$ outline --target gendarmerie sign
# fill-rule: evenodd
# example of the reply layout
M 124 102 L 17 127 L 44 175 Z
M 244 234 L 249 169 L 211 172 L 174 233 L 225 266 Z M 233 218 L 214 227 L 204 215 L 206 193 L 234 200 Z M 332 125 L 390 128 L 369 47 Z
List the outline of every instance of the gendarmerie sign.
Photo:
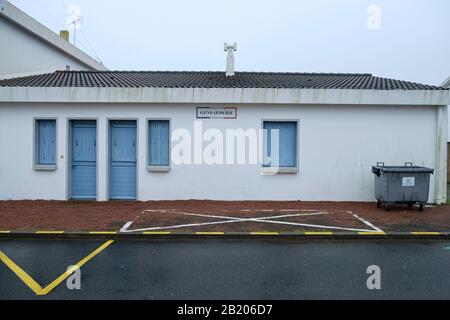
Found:
M 197 119 L 237 119 L 237 108 L 235 107 L 225 107 L 221 108 L 209 107 L 198 107 L 196 110 L 196 115 Z

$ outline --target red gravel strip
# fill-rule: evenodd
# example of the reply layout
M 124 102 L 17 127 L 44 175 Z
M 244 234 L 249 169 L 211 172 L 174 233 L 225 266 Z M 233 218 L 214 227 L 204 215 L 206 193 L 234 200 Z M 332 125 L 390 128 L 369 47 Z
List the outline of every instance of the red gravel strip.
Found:
M 428 208 L 423 212 L 419 212 L 416 208 L 408 209 L 402 206 L 394 207 L 391 212 L 386 212 L 382 209 L 378 209 L 374 203 L 341 202 L 229 202 L 213 201 L 169 201 L 147 202 L 80 202 L 48 201 L 0 201 L 0 230 L 25 231 L 48 230 L 75 231 L 118 231 L 127 221 L 135 221 L 131 229 L 137 226 L 141 228 L 213 221 L 214 219 L 181 216 L 170 213 L 142 214 L 144 210 L 157 210 L 162 209 L 185 212 L 207 214 L 224 215 L 236 217 L 255 217 L 279 215 L 287 213 L 278 211 L 289 209 L 327 211 L 329 215 L 306 217 L 287 218 L 282 220 L 287 221 L 366 229 L 365 225 L 349 216 L 345 211 L 350 211 L 387 232 L 401 232 L 424 231 L 446 232 L 450 231 L 450 206 L 443 206 Z M 170 230 L 174 232 L 218 231 L 231 232 L 272 231 L 297 231 L 322 231 L 314 228 L 304 228 L 249 222 L 217 225 L 199 228 L 194 227 Z M 241 210 L 253 210 L 245 213 Z M 257 210 L 275 210 L 270 212 Z

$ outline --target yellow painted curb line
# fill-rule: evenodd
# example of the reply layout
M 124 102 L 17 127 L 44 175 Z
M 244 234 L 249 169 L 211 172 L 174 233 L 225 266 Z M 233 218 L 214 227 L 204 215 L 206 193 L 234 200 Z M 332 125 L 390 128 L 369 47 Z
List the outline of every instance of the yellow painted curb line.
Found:
M 277 232 L 251 232 L 251 235 L 273 235 L 271 236 L 279 235 L 279 233 Z
M 36 234 L 64 234 L 64 231 L 37 231 Z
M 96 235 L 114 235 L 118 233 L 115 231 L 92 231 L 90 232 L 89 233 L 89 234 Z
M 148 235 L 169 235 L 172 233 L 170 232 L 144 232 L 141 234 Z
M 441 235 L 441 233 L 437 232 L 411 232 L 412 235 L 434 235 L 438 236 L 436 235 Z
M 194 234 L 199 235 L 223 235 L 226 233 L 222 232 L 197 232 Z
M 331 232 L 306 232 L 303 234 L 308 235 L 332 235 L 335 233 Z
M 290 234 L 292 233 L 274 232 L 248 232 L 244 233 L 237 233 L 236 235 L 268 236 L 274 236 L 289 235 L 298 236 L 302 235 L 311 236 L 331 236 L 335 235 L 339 237 L 340 233 L 328 232 L 305 232 Z M 403 235 L 426 236 L 431 236 L 450 235 L 450 234 L 443 232 L 415 232 L 393 233 L 372 231 L 374 232 L 355 232 L 350 234 L 365 236 L 385 236 L 396 235 L 394 236 Z M 212 235 L 223 236 L 228 234 L 231 235 L 235 235 L 234 233 L 218 232 L 195 232 L 184 234 L 179 234 L 167 231 L 147 231 L 135 234 L 148 235 L 171 235 L 175 236 L 180 235 L 192 235 L 205 236 Z M 60 235 L 65 234 L 70 235 L 70 232 L 62 231 L 52 231 L 41 230 L 33 232 L 37 235 Z M 91 231 L 83 234 L 96 235 L 117 235 L 120 233 L 116 231 Z M 0 234 L 9 234 L 13 235 L 15 231 L 5 230 L 0 230 Z M 20 235 L 21 231 L 16 234 Z
M 381 235 L 379 236 L 383 235 L 387 235 L 386 234 L 385 232 L 358 232 L 359 235 Z

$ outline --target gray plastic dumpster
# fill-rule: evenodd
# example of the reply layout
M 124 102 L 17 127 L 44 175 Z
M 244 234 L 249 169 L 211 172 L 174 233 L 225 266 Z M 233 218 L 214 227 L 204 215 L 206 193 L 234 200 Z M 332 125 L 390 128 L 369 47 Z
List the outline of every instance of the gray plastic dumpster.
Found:
M 375 175 L 375 196 L 377 200 L 377 207 L 384 205 L 386 210 L 390 211 L 391 206 L 395 204 L 405 204 L 411 208 L 414 204 L 418 203 L 421 212 L 429 197 L 430 175 L 434 173 L 434 169 L 423 167 L 413 166 L 412 163 L 406 163 L 405 166 L 385 166 L 383 162 L 379 162 L 377 165 L 372 167 L 372 171 Z

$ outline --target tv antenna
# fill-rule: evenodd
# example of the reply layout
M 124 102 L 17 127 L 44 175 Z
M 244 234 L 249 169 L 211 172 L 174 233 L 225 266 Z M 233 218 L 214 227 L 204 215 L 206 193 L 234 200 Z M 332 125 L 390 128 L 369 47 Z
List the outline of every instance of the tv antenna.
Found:
M 69 26 L 73 26 L 74 34 L 74 47 L 76 44 L 76 31 L 78 26 L 81 22 L 81 17 L 79 17 L 77 18 L 68 24 Z

